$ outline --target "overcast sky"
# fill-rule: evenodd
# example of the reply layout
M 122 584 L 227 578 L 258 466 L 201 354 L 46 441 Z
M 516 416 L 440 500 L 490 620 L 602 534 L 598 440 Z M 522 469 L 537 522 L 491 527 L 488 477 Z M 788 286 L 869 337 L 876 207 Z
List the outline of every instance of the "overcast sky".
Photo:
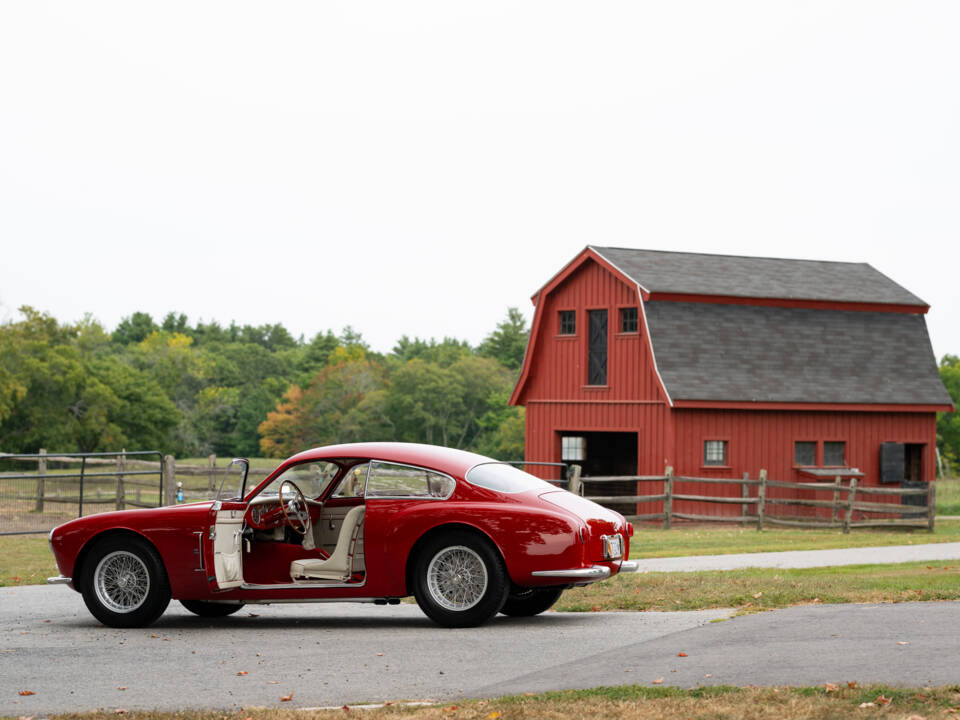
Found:
M 868 262 L 933 305 L 928 318 L 935 354 L 960 353 L 958 240 L 960 229 L 960 3 L 952 2 L 565 2 L 210 2 L 116 3 L 12 1 L 0 4 L 0 319 L 17 319 L 16 307 L 26 303 L 70 322 L 89 312 L 111 330 L 122 317 L 143 309 L 158 319 L 171 310 L 226 324 L 281 322 L 296 335 L 353 325 L 377 350 L 388 351 L 401 334 L 481 340 L 513 305 L 531 317 L 530 295 L 587 244 L 685 251 Z

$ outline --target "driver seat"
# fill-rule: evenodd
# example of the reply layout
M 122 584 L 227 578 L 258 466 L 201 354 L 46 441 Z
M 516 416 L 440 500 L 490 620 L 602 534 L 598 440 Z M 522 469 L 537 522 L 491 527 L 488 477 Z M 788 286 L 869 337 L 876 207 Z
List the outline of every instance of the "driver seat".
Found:
M 346 514 L 340 531 L 335 549 L 329 558 L 323 559 L 311 558 L 292 561 L 290 569 L 291 579 L 303 578 L 344 582 L 348 581 L 352 574 L 352 567 L 355 548 L 363 518 L 364 506 L 360 505 L 353 508 Z

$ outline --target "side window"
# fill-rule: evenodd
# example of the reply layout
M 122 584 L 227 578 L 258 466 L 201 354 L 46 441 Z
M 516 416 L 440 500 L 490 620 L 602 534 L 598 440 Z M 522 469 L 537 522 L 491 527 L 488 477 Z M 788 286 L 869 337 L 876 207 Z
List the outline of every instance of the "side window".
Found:
M 369 463 L 363 463 L 348 470 L 344 477 L 334 492 L 332 497 L 363 497 L 367 480 Z
M 367 497 L 442 498 L 449 497 L 453 492 L 456 482 L 448 476 L 420 468 L 388 463 L 372 462 L 367 487 Z

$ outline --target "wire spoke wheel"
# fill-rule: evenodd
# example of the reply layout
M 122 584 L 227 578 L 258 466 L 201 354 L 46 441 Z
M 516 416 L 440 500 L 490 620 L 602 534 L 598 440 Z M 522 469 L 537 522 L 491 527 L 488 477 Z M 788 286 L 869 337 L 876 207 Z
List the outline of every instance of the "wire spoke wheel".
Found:
M 93 588 L 97 598 L 106 608 L 116 613 L 130 613 L 142 606 L 149 594 L 151 585 L 150 574 L 144 561 L 136 554 L 123 550 L 107 553 L 94 568 Z
M 462 611 L 474 607 L 485 595 L 488 583 L 488 575 L 485 563 L 475 551 L 462 545 L 446 547 L 433 557 L 427 568 L 427 586 L 433 600 L 443 608 L 453 611 Z

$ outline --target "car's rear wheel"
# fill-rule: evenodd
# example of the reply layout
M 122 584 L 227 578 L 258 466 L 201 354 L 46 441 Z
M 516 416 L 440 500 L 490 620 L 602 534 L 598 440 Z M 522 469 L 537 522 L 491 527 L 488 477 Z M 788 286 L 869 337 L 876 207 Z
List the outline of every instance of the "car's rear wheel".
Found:
M 506 615 L 517 617 L 527 617 L 539 614 L 547 610 L 555 604 L 563 592 L 564 588 L 547 587 L 549 588 L 515 588 L 509 595 L 500 612 Z
M 472 627 L 482 624 L 498 613 L 506 598 L 509 583 L 503 562 L 497 550 L 487 541 L 469 532 L 451 531 L 428 541 L 418 554 L 414 578 L 414 594 L 419 605 L 426 615 L 444 627 Z
M 189 611 L 200 617 L 209 618 L 216 618 L 229 616 L 239 611 L 244 605 L 244 603 L 229 603 L 213 602 L 194 600 L 179 600 L 180 604 Z
M 85 560 L 81 593 L 87 608 L 96 619 L 110 627 L 140 627 L 148 625 L 162 615 L 170 600 L 169 582 L 162 561 L 154 548 L 144 540 L 127 536 L 115 536 L 99 541 Z

